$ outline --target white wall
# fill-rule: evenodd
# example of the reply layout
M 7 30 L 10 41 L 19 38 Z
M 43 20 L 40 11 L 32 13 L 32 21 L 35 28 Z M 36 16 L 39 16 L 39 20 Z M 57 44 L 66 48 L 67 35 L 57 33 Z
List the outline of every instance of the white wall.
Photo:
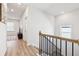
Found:
M 39 31 L 50 34 L 54 34 L 54 29 L 51 23 L 50 22 L 49 18 L 47 17 L 46 16 L 43 12 L 33 7 L 31 7 L 29 13 L 30 11 L 29 15 L 26 20 L 26 33 L 25 31 L 26 35 L 26 41 L 30 44 L 35 45 L 33 46 L 39 47 Z M 53 18 L 52 20 L 54 20 Z M 53 17 L 53 16 L 52 15 L 52 17 Z
M 58 30 L 56 30 L 59 35 L 59 27 L 64 24 L 67 24 L 72 25 L 72 38 L 79 38 L 78 34 L 79 36 L 79 28 L 77 27 L 79 24 L 79 11 L 77 9 L 77 11 L 69 13 L 56 17 L 56 29 Z
M 27 41 L 26 32 L 26 28 L 27 30 L 26 25 L 27 25 L 26 21 L 27 23 L 27 19 L 29 12 L 28 14 L 29 10 L 29 6 L 28 8 L 27 6 L 23 16 L 22 15 L 22 19 L 20 21 L 20 27 L 22 28 L 23 34 L 23 40 Z
M 56 28 L 55 33 L 56 35 L 60 35 L 60 26 L 64 25 L 68 25 L 67 24 L 72 26 L 72 36 L 71 34 L 72 38 L 77 39 L 79 39 L 79 26 L 78 28 L 79 22 L 79 10 L 76 10 L 76 11 L 64 14 L 56 17 L 56 26 L 55 30 Z M 75 46 L 75 55 L 79 55 L 78 49 L 79 51 L 79 46 L 77 46 L 79 45 Z M 71 51 L 70 49 L 71 49 L 70 45 L 67 47 L 69 47 L 68 50 L 69 48 L 68 54 L 70 55 Z M 63 42 L 63 44 L 64 44 L 64 43 Z M 63 47 L 64 47 L 64 46 L 63 45 Z
M 55 26 L 56 20 L 55 22 L 55 17 L 47 13 L 44 14 L 49 21 L 52 26 L 52 29 L 53 33 L 51 34 L 55 34 Z
M 6 32 L 6 28 L 5 24 L 4 24 L 0 22 L 0 56 L 3 56 L 5 53 L 7 48 L 6 47 L 6 37 L 7 39 Z

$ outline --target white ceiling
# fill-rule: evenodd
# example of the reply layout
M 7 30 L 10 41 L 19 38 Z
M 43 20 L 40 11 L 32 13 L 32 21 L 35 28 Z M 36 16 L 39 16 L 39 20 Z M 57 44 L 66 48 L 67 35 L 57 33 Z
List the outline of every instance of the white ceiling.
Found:
M 37 3 L 33 4 L 30 4 L 33 6 L 47 13 L 55 16 L 60 15 L 60 14 L 69 12 L 74 11 L 79 8 L 79 3 L 42 3 L 44 4 L 40 3 L 36 4 Z
M 8 10 L 7 10 L 7 14 L 9 19 L 10 17 L 14 19 L 18 19 L 21 18 L 27 6 L 26 4 L 17 4 L 17 3 L 7 3 L 7 8 Z M 12 17 L 11 16 L 12 16 Z
M 8 3 L 7 5 L 8 9 L 8 13 L 6 13 L 10 16 L 14 16 L 12 17 L 18 18 L 22 17 L 23 14 L 28 4 L 29 5 L 30 5 L 34 7 L 39 9 L 40 10 L 41 10 L 46 13 L 50 14 L 54 16 L 60 15 L 61 13 L 65 13 L 69 12 L 74 11 L 79 8 L 79 3 L 33 3 L 27 4 L 29 3 L 18 5 L 20 4 L 14 3 Z M 14 11 L 13 13 L 11 10 L 12 8 Z

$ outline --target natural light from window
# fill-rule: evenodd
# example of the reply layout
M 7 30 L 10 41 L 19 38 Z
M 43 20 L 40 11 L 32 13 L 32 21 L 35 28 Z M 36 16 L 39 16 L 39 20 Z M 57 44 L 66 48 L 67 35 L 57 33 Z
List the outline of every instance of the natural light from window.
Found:
M 6 22 L 7 26 L 7 31 L 15 31 L 14 26 L 14 22 Z
M 61 27 L 60 32 L 62 37 L 71 38 L 71 27 Z

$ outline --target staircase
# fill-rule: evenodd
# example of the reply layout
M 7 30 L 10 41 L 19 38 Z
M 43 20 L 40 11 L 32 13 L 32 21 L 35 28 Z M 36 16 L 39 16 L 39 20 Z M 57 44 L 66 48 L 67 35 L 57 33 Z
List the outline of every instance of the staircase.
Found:
M 79 45 L 79 40 L 77 39 L 71 39 L 57 36 L 50 35 L 41 33 L 40 31 L 39 33 L 39 55 L 44 56 L 68 56 L 69 54 L 68 55 L 69 52 L 67 51 L 71 51 L 71 55 L 69 56 L 74 56 L 75 48 L 74 46 L 76 45 L 74 44 Z M 69 45 L 70 43 L 70 47 Z M 71 46 L 71 50 L 70 48 Z M 64 43 L 63 44 L 63 42 L 64 42 Z

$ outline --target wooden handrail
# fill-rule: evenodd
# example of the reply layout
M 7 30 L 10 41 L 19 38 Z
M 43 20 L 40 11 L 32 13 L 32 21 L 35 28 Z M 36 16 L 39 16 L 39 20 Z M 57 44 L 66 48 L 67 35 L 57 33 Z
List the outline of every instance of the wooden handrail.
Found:
M 42 34 L 44 33 L 39 32 L 39 36 L 40 35 L 51 37 L 55 38 L 59 40 L 62 40 L 70 42 L 75 43 L 79 45 L 79 39 L 74 39 L 66 38 L 58 36 L 51 35 L 47 34 Z

